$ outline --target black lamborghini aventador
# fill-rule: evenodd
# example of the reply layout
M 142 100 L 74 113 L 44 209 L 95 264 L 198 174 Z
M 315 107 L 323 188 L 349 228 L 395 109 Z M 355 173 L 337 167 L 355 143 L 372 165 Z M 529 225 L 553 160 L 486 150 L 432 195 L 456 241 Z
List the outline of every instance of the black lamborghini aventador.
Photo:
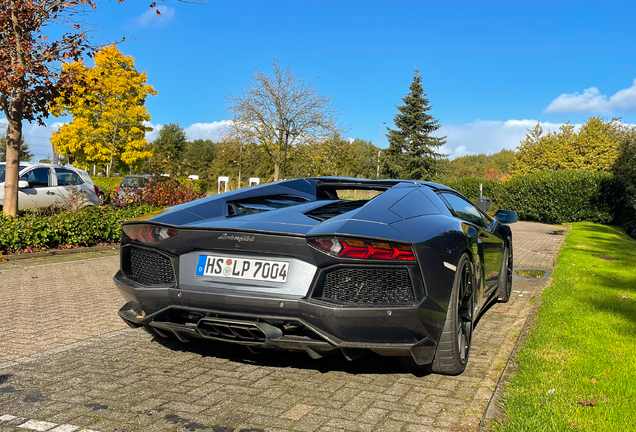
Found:
M 157 337 L 175 337 L 184 342 L 196 338 L 241 344 L 253 350 L 263 348 L 305 351 L 315 359 L 339 350 L 350 361 L 369 351 L 388 356 L 409 356 L 414 363 L 444 374 L 459 374 L 466 368 L 476 316 L 492 301 L 508 301 L 512 282 L 512 236 L 508 223 L 518 220 L 515 212 L 502 211 L 493 220 L 464 197 L 446 186 L 422 181 L 374 180 L 323 177 L 288 180 L 226 193 L 159 211 L 139 220 L 124 223 L 121 246 L 121 269 L 113 279 L 127 302 L 118 313 L 132 327 L 142 327 Z M 345 199 L 353 195 L 373 196 L 368 199 Z

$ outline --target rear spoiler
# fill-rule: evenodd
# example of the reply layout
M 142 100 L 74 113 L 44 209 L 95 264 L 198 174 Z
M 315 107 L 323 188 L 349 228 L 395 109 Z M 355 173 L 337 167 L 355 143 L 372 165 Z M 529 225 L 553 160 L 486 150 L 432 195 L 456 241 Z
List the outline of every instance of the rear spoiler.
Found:
M 352 178 L 330 177 L 317 177 L 312 178 L 316 183 L 317 188 L 327 191 L 346 190 L 371 190 L 384 191 L 393 187 L 398 184 L 403 183 L 422 185 L 424 185 L 436 190 L 443 189 L 449 189 L 448 187 L 437 183 L 414 180 L 395 180 L 381 179 L 373 180 Z

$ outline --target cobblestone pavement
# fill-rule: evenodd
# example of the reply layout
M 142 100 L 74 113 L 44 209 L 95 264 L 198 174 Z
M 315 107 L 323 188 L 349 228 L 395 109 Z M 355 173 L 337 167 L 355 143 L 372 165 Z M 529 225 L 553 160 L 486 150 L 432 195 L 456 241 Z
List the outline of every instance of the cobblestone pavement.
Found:
M 516 268 L 541 269 L 551 269 L 554 265 L 554 261 L 564 237 L 569 227 L 526 222 L 519 222 L 512 225 L 513 229 L 514 264 Z
M 0 265 L 0 363 L 66 345 L 108 332 L 128 328 L 118 316 L 117 312 L 121 306 L 122 301 L 111 279 L 119 265 L 119 255 L 78 261 L 66 261 L 43 264 L 41 259 L 32 265 L 29 260 L 11 261 Z M 76 254 L 71 259 L 80 257 Z
M 412 372 L 395 359 L 370 355 L 350 363 L 339 355 L 316 361 L 303 354 L 271 352 L 255 355 L 240 347 L 224 344 L 195 343 L 183 344 L 173 340 L 154 340 L 141 330 L 124 329 L 115 313 L 122 303 L 110 280 L 119 262 L 114 256 L 98 259 L 40 265 L 0 266 L 0 431 L 48 430 L 57 432 L 90 430 L 105 431 L 198 431 L 282 431 L 471 431 L 476 430 L 537 293 L 544 287 L 546 280 L 514 280 L 511 302 L 493 305 L 480 320 L 475 331 L 469 364 L 464 374 L 454 377 Z M 564 228 L 520 222 L 514 225 L 515 267 L 550 269 L 564 236 L 547 234 Z

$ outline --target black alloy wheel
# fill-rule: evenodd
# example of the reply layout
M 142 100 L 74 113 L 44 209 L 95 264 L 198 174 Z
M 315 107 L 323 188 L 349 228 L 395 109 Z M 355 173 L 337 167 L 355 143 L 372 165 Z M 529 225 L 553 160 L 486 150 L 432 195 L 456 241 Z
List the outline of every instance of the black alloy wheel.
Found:
M 498 300 L 501 302 L 508 302 L 511 296 L 512 288 L 514 264 L 513 263 L 512 241 L 510 237 L 507 237 L 502 268 L 500 273 L 498 293 Z
M 464 253 L 459 260 L 456 270 L 446 319 L 431 368 L 433 372 L 448 375 L 457 375 L 462 373 L 465 369 L 468 361 L 472 339 L 476 306 L 476 283 L 473 264 L 468 254 Z
M 509 297 L 510 297 L 512 285 L 513 273 L 514 266 L 513 259 L 512 242 L 510 238 L 508 238 L 508 257 L 507 280 L 507 292 Z
M 468 359 L 473 330 L 474 315 L 475 307 L 473 276 L 472 271 L 472 266 L 469 260 L 465 260 L 464 265 L 461 271 L 461 279 L 459 287 L 457 322 L 457 339 L 459 351 L 459 359 L 461 363 L 465 365 Z

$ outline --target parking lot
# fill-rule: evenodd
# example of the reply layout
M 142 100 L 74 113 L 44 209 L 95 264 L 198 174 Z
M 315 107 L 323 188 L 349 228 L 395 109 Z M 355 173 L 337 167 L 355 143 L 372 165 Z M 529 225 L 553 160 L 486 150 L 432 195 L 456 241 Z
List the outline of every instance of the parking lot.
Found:
M 542 290 L 548 279 L 515 279 L 511 302 L 492 306 L 477 325 L 467 371 L 455 378 L 431 374 L 413 374 L 395 359 L 369 355 L 350 363 L 339 355 L 313 361 L 306 354 L 272 352 L 253 354 L 239 346 L 198 342 L 185 344 L 172 340 L 156 340 L 141 330 L 128 329 L 116 313 L 123 303 L 111 280 L 119 265 L 116 249 L 64 256 L 11 261 L 0 264 L 0 431 L 48 430 L 63 431 L 165 431 L 169 430 L 254 431 L 266 430 L 327 431 L 466 431 L 477 430 L 521 330 L 534 304 L 532 298 Z M 564 236 L 554 232 L 564 227 L 521 222 L 513 225 L 516 268 L 551 269 Z

